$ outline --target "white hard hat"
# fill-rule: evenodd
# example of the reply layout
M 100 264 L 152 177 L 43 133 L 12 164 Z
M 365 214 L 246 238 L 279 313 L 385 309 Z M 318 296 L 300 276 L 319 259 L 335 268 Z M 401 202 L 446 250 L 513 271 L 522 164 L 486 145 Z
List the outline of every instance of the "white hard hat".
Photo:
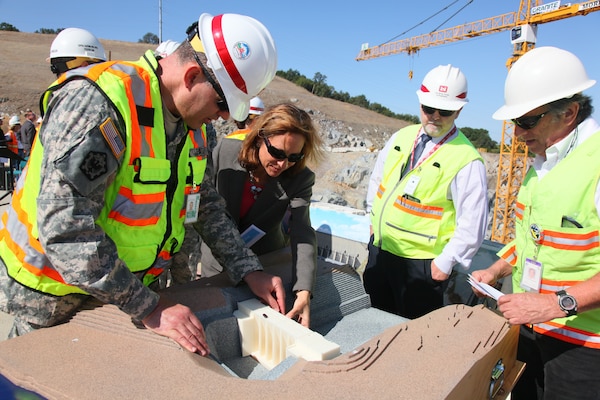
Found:
M 420 89 L 416 92 L 420 102 L 423 105 L 442 110 L 458 110 L 468 103 L 467 94 L 467 82 L 466 78 L 460 69 L 449 64 L 447 65 L 441 65 L 433 69 L 427 73 L 422 82 Z
M 498 120 L 505 120 L 517 118 L 536 108 L 554 101 L 569 97 L 593 86 L 597 81 L 589 79 L 583 64 L 575 55 L 567 51 L 554 47 L 547 46 L 533 49 L 526 53 L 515 62 L 509 71 L 505 82 L 504 95 L 504 105 L 495 112 L 492 117 Z
M 75 28 L 66 28 L 58 34 L 52 43 L 50 51 L 49 62 L 52 58 L 65 57 L 84 57 L 97 60 L 106 61 L 105 51 L 102 45 L 94 35 L 85 29 Z
M 263 114 L 265 107 L 263 101 L 258 97 L 253 97 L 250 101 L 249 115 L 250 114 L 259 115 Z
M 21 124 L 20 121 L 19 117 L 16 115 L 15 115 L 11 117 L 9 121 L 9 126 L 11 127 L 18 124 Z
M 264 25 L 252 17 L 235 14 L 225 14 L 214 16 L 204 13 L 198 19 L 198 29 L 202 47 L 192 39 L 190 42 L 196 51 L 205 51 L 208 65 L 213 71 L 223 91 L 231 115 L 235 120 L 242 121 L 246 119 L 249 111 L 249 101 L 270 83 L 275 75 L 277 67 L 277 52 L 273 38 Z
M 159 56 L 164 58 L 172 53 L 179 47 L 181 43 L 176 41 L 170 40 L 166 40 L 168 41 L 161 42 L 155 51 L 155 56 Z

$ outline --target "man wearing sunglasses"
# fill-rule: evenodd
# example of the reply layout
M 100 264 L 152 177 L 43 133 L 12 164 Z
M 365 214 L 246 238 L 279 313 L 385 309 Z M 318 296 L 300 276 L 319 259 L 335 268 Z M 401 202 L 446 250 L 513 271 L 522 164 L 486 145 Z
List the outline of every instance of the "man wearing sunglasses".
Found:
M 597 376 L 600 365 L 600 166 L 600 126 L 592 117 L 592 99 L 582 92 L 597 83 L 589 78 L 582 63 L 573 53 L 554 47 L 539 47 L 528 52 L 511 67 L 505 82 L 504 105 L 494 113 L 493 118 L 513 121 L 515 139 L 525 142 L 536 157 L 520 188 L 515 209 L 515 238 L 498 253 L 500 259 L 487 269 L 472 273 L 475 279 L 490 284 L 512 274 L 513 293 L 502 296 L 498 301 L 498 308 L 511 324 L 522 324 L 517 357 L 526 363 L 526 369 L 511 394 L 513 399 L 600 399 L 600 381 Z
M 467 100 L 467 81 L 460 69 L 449 65 L 439 65 L 426 75 L 417 93 L 420 103 L 421 124 L 406 127 L 394 134 L 379 154 L 371 176 L 367 196 L 367 207 L 371 212 L 371 237 L 369 245 L 369 258 L 363 275 L 365 288 L 374 307 L 409 318 L 417 318 L 442 306 L 449 275 L 458 263 L 467 269 L 484 239 L 488 212 L 486 174 L 484 162 L 474 147 L 454 124 Z
M 248 115 L 249 101 L 272 80 L 276 71 L 277 55 L 273 39 L 265 27 L 253 18 L 237 14 L 203 15 L 185 40 L 170 57 L 157 58 L 151 49 L 136 62 L 110 61 L 67 71 L 44 93 L 41 102 L 45 117 L 27 167 L 23 172 L 2 223 L 0 235 L 0 308 L 16 317 L 11 336 L 66 322 L 91 295 L 103 303 L 113 304 L 155 333 L 171 338 L 187 350 L 206 356 L 209 352 L 202 324 L 188 307 L 174 303 L 150 289 L 181 246 L 186 224 L 193 224 L 224 266 L 235 284 L 244 280 L 253 292 L 273 308 L 284 311 L 284 295 L 281 279 L 264 273 L 257 257 L 246 248 L 235 226 L 226 215 L 224 202 L 213 187 L 202 183 L 207 156 L 204 125 L 219 117 L 243 120 Z

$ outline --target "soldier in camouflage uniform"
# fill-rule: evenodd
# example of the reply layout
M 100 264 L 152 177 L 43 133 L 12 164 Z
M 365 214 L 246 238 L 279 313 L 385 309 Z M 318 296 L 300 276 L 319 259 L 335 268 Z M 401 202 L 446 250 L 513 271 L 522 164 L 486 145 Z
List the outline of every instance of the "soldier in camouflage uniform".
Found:
M 138 123 L 144 129 L 152 125 L 154 114 L 163 117 L 163 126 L 151 126 L 163 135 L 150 138 L 158 143 L 164 140 L 166 158 L 171 164 L 171 173 L 177 173 L 175 193 L 181 193 L 180 185 L 187 179 L 181 175 L 181 149 L 190 142 L 189 128 L 198 130 L 212 119 L 229 118 L 230 114 L 238 120 L 246 117 L 248 100 L 270 82 L 277 67 L 270 58 L 277 56 L 270 35 L 258 21 L 248 17 L 230 14 L 215 17 L 204 14 L 200 17 L 198 30 L 173 55 L 157 61 L 150 50 L 136 63 L 111 63 L 110 69 L 136 70 L 135 87 L 123 91 L 121 84 L 101 85 L 93 82 L 89 71 L 107 67 L 101 64 L 67 72 L 63 82 L 46 93 L 45 120 L 27 167 L 18 184 L 10 206 L 0 224 L 0 309 L 16 317 L 11 337 L 64 322 L 91 296 L 105 303 L 114 304 L 157 334 L 169 337 L 190 351 L 205 355 L 209 352 L 202 324 L 187 306 L 172 303 L 144 285 L 153 269 L 162 270 L 159 258 L 168 244 L 160 243 L 160 254 L 138 254 L 141 258 L 149 256 L 156 261 L 148 268 L 136 271 L 135 263 L 127 264 L 118 248 L 121 244 L 104 227 L 103 213 L 116 206 L 105 201 L 118 180 L 127 175 L 128 161 L 122 155 L 134 150 L 123 145 L 133 140 L 131 128 Z M 224 202 L 208 180 L 200 186 L 200 202 L 194 227 L 220 259 L 234 285 L 244 280 L 254 293 L 273 308 L 284 311 L 284 292 L 280 278 L 264 273 L 256 256 L 246 248 L 236 228 L 226 213 Z M 225 91 L 221 86 L 232 71 L 221 71 L 212 76 L 202 47 L 194 44 L 213 20 L 221 24 L 222 44 L 205 31 L 201 41 L 206 46 L 228 47 L 226 41 L 242 33 L 245 45 L 258 43 L 252 65 L 233 60 L 251 95 L 245 98 L 229 85 Z M 130 108 L 129 103 L 110 101 L 115 94 L 126 99 L 135 95 L 129 90 L 161 96 L 162 104 L 153 104 L 157 109 Z M 185 202 L 180 198 L 174 198 L 168 184 L 163 205 Z M 124 111 L 134 112 L 139 109 L 135 122 L 125 120 Z M 251 68 L 262 71 L 260 76 L 250 74 Z M 252 42 L 253 36 L 262 36 L 261 40 Z M 170 214 L 166 218 L 182 222 Z M 172 234 L 166 229 L 165 240 Z M 257 24 L 262 29 L 252 30 Z

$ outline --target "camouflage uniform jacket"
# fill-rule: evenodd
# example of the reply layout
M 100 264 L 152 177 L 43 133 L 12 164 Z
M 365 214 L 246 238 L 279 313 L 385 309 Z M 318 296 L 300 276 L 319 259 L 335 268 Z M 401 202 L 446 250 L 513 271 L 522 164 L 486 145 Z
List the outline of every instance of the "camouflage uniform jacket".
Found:
M 158 301 L 158 295 L 142 284 L 140 277 L 136 277 L 118 257 L 115 245 L 95 222 L 104 205 L 104 192 L 113 179 L 122 161 L 107 150 L 108 178 L 91 182 L 81 170 L 80 163 L 74 157 L 92 149 L 98 151 L 98 126 L 109 117 L 114 121 L 120 121 L 117 113 L 98 88 L 86 80 L 73 80 L 54 92 L 48 104 L 47 115 L 38 139 L 43 143 L 44 151 L 41 168 L 41 184 L 37 204 L 37 216 L 40 242 L 53 266 L 60 271 L 65 281 L 80 288 L 105 303 L 114 304 L 133 317 L 141 320 L 154 309 Z M 207 179 L 201 186 L 201 200 L 199 218 L 194 226 L 227 270 L 234 283 L 238 283 L 246 273 L 262 269 L 257 257 L 244 245 L 238 231 L 225 210 L 225 202 Z M 50 326 L 62 322 L 72 314 L 87 297 L 79 294 L 55 296 L 31 290 L 8 277 L 0 259 L 0 309 L 35 325 Z M 185 125 L 180 121 L 176 134 L 168 139 L 168 156 L 171 160 L 175 156 L 177 144 L 186 137 Z

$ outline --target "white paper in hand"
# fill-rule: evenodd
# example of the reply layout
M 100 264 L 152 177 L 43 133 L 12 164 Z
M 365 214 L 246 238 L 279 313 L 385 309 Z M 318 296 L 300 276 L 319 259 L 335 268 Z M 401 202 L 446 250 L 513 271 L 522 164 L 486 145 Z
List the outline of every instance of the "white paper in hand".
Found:
M 476 281 L 470 273 L 468 276 L 468 281 L 471 286 L 476 289 L 480 292 L 496 300 L 497 300 L 504 294 L 495 288 L 485 283 Z

